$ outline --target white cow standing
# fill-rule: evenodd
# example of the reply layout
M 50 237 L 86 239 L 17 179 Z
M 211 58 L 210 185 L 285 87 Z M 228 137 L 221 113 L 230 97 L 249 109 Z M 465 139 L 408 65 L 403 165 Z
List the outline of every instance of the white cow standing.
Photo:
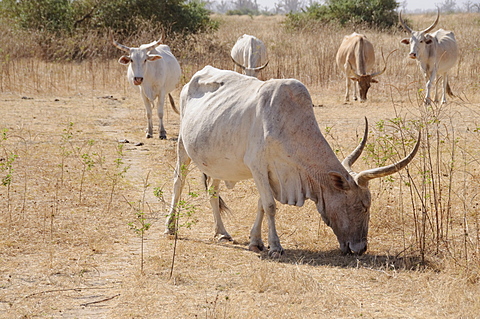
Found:
M 231 71 L 220 70 L 207 66 L 192 77 L 191 81 L 183 87 L 180 97 L 181 122 L 177 148 L 177 160 L 174 179 L 174 189 L 170 212 L 166 221 L 166 234 L 174 234 L 176 213 L 189 164 L 193 161 L 200 171 L 212 178 L 212 186 L 209 191 L 215 220 L 215 236 L 221 239 L 231 239 L 221 219 L 222 201 L 217 193 L 222 179 L 230 189 L 239 181 L 253 178 L 260 196 L 256 220 L 251 231 L 249 249 L 257 252 L 264 249 L 261 233 L 262 220 L 266 213 L 268 221 L 268 240 L 271 256 L 279 256 L 284 253 L 275 226 L 276 200 L 284 204 L 302 206 L 307 198 L 313 200 L 324 221 L 332 228 L 338 239 L 342 252 L 362 254 L 367 248 L 367 237 L 371 197 L 368 187 L 368 180 L 395 173 L 407 165 L 415 155 L 419 146 L 420 138 L 411 154 L 399 162 L 386 167 L 354 173 L 350 167 L 360 155 L 365 145 L 368 131 L 366 126 L 363 141 L 356 150 L 341 163 L 321 133 L 313 112 L 311 96 L 303 84 L 293 79 L 275 79 L 263 81 Z
M 259 39 L 254 36 L 244 34 L 240 37 L 238 39 L 231 51 L 231 57 L 236 66 L 239 66 L 242 70 L 243 74 L 245 74 L 249 76 L 258 77 L 260 71 L 264 69 L 268 65 L 267 56 L 267 50 L 265 44 Z
M 427 105 L 431 104 L 430 92 L 432 85 L 436 84 L 435 87 L 435 102 L 438 102 L 438 85 L 441 78 L 443 78 L 443 86 L 442 103 L 446 103 L 446 92 L 451 96 L 454 96 L 449 85 L 447 73 L 457 62 L 459 53 L 455 37 L 453 32 L 440 29 L 433 33 L 429 33 L 437 24 L 439 20 L 440 11 L 438 10 L 436 19 L 432 25 L 422 31 L 413 31 L 403 20 L 400 11 L 399 18 L 400 22 L 405 29 L 411 34 L 410 38 L 401 39 L 401 43 L 410 45 L 409 58 L 416 59 L 427 80 L 426 86 L 425 103 Z
M 129 82 L 134 86 L 139 88 L 146 110 L 147 120 L 148 124 L 146 138 L 153 138 L 152 106 L 157 99 L 157 112 L 159 120 L 159 139 L 166 139 L 166 132 L 164 128 L 163 121 L 165 97 L 168 93 L 172 108 L 177 114 L 179 113 L 175 106 L 173 98 L 170 93 L 174 90 L 180 79 L 181 75 L 181 69 L 178 62 L 171 52 L 169 46 L 161 44 L 161 39 L 148 44 L 144 44 L 137 48 L 130 48 L 113 40 L 113 44 L 118 48 L 130 54 L 119 59 L 119 64 L 128 65 L 127 77 Z

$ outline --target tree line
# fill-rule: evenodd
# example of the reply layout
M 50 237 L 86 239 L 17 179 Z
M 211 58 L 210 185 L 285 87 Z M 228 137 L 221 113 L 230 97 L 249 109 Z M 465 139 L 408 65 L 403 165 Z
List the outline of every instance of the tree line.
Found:
M 162 25 L 167 32 L 180 33 L 197 33 L 216 28 L 216 23 L 210 19 L 209 12 L 202 1 L 168 0 L 1 0 L 0 5 L 0 13 L 3 18 L 8 18 L 21 28 L 27 29 L 62 33 L 66 35 L 83 30 L 113 30 L 117 33 L 135 33 L 144 21 Z

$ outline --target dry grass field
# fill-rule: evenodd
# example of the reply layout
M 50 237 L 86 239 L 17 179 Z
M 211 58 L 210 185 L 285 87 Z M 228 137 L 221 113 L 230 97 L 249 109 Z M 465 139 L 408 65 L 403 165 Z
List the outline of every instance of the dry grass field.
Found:
M 187 43 L 176 39 L 169 42 L 184 71 L 183 84 L 207 63 L 220 68 L 234 69 L 228 53 L 238 37 L 246 32 L 265 40 L 271 60 L 261 78 L 298 78 L 310 89 L 319 126 L 340 159 L 353 150 L 363 132 L 365 115 L 370 123 L 369 145 L 355 166 L 357 170 L 393 163 L 412 149 L 418 130 L 422 130 L 422 148 L 408 168 L 395 175 L 370 182 L 372 201 L 368 252 L 361 256 L 342 256 L 334 234 L 322 221 L 311 201 L 301 208 L 279 205 L 276 224 L 286 254 L 277 260 L 248 251 L 248 236 L 255 217 L 258 196 L 252 180 L 239 183 L 233 191 L 222 190 L 222 195 L 233 212 L 225 218 L 227 230 L 235 239 L 235 243 L 218 243 L 213 240 L 213 219 L 207 196 L 202 188 L 199 171 L 192 167 L 184 194 L 178 240 L 163 237 L 164 221 L 171 195 L 179 117 L 166 107 L 167 140 L 145 139 L 145 111 L 139 95 L 126 81 L 126 69 L 113 59 L 66 63 L 44 62 L 35 58 L 16 59 L 2 51 L 0 93 L 0 318 L 442 318 L 480 318 L 480 17 L 476 15 L 441 16 L 438 27 L 455 31 L 460 50 L 460 62 L 451 72 L 451 88 L 457 96 L 446 105 L 422 106 L 424 81 L 416 64 L 407 59 L 408 48 L 400 44 L 405 32 L 384 33 L 361 29 L 376 47 L 378 69 L 383 67 L 380 51 L 392 52 L 387 70 L 370 90 L 368 103 L 344 102 L 345 79 L 334 64 L 334 56 L 343 36 L 355 30 L 315 27 L 297 32 L 288 32 L 281 26 L 282 17 L 216 17 L 222 24 L 215 34 L 191 37 Z M 434 16 L 409 16 L 414 29 L 426 28 Z M 129 46 L 152 41 L 148 36 Z M 180 85 L 173 95 L 178 104 Z M 29 37 L 15 42 L 17 47 Z

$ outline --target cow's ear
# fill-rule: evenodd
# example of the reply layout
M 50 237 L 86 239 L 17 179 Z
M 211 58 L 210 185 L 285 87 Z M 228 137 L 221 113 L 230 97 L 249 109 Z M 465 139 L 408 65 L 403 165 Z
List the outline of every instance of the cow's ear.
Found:
M 358 78 L 353 76 L 352 77 L 351 75 L 350 80 L 354 81 L 358 81 Z
M 425 43 L 427 44 L 431 44 L 432 42 L 432 37 L 429 35 L 427 35 L 425 39 Z
M 409 38 L 405 38 L 401 40 L 402 45 L 403 44 L 407 44 L 406 45 L 410 44 L 410 39 Z
M 118 61 L 120 64 L 124 65 L 128 65 L 131 61 L 130 57 L 126 56 L 122 56 Z
M 159 55 L 155 55 L 151 54 L 151 55 L 149 54 L 147 58 L 148 61 L 153 61 L 163 58 Z
M 347 179 L 342 175 L 340 173 L 331 171 L 328 174 L 332 183 L 332 186 L 337 189 L 340 190 L 345 191 L 350 190 L 351 187 Z
M 378 83 L 378 80 L 374 79 L 371 79 L 371 83 Z

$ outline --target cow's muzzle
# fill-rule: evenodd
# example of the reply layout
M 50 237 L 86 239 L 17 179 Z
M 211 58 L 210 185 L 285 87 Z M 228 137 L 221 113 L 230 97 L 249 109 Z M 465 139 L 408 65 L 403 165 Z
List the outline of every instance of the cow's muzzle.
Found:
M 340 248 L 343 254 L 346 255 L 354 254 L 359 256 L 365 253 L 367 249 L 367 243 L 366 241 L 362 241 L 354 244 L 350 243 L 351 242 L 340 243 Z
M 416 59 L 417 57 L 416 53 L 410 53 L 409 56 L 411 59 Z
M 135 85 L 141 85 L 143 81 L 143 77 L 134 77 L 133 81 Z

